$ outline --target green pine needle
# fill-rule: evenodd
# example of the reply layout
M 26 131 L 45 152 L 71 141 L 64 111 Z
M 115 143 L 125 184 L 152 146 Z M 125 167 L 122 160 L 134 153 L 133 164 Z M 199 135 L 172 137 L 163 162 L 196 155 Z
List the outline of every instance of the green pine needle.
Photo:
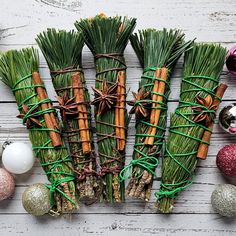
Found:
M 72 85 L 72 75 L 78 70 L 82 71 L 82 64 L 81 57 L 84 41 L 81 32 L 70 31 L 51 29 L 48 30 L 39 34 L 36 40 L 48 64 L 50 71 L 60 71 L 69 68 L 73 70 L 68 72 L 55 74 L 51 73 L 53 84 L 58 96 L 63 97 L 67 93 L 69 99 L 73 99 L 74 95 Z M 83 154 L 81 140 L 79 132 L 75 133 L 73 131 L 79 129 L 78 116 L 67 116 L 65 121 L 63 122 L 65 135 L 68 138 L 70 151 L 72 155 L 74 166 L 76 172 L 82 174 L 85 169 L 91 171 L 91 173 L 96 172 L 96 161 L 94 155 L 94 149 L 90 154 L 86 155 Z M 80 198 L 81 200 L 90 201 L 95 201 L 98 194 L 96 193 L 98 186 L 96 176 L 88 174 L 87 173 L 84 180 L 78 180 L 78 187 Z M 84 87 L 85 102 L 87 102 L 88 122 L 89 127 L 91 127 L 91 114 L 90 99 L 83 73 L 80 73 L 80 77 Z M 92 149 L 94 148 L 92 140 L 93 138 L 92 132 L 90 132 L 90 137 Z M 67 133 L 72 132 L 74 133 Z
M 101 57 L 95 60 L 95 66 L 97 74 L 96 78 L 95 89 L 102 89 L 102 81 L 106 80 L 111 85 L 116 83 L 118 70 L 112 70 L 115 68 L 124 68 L 125 71 L 123 53 L 131 34 L 132 33 L 136 23 L 135 19 L 122 18 L 118 16 L 114 17 L 105 17 L 102 15 L 98 15 L 91 19 L 82 19 L 74 24 L 78 30 L 81 30 L 86 44 L 92 52 L 95 57 L 99 54 L 119 54 L 115 57 L 119 60 Z M 100 116 L 96 115 L 96 127 L 98 138 L 101 139 L 98 143 L 98 148 L 101 165 L 108 168 L 117 167 L 117 166 L 122 170 L 124 163 L 124 153 L 119 153 L 116 149 L 116 138 L 114 137 L 104 138 L 103 134 L 109 134 L 114 136 L 115 130 L 114 124 L 115 116 L 115 108 L 106 111 Z M 103 178 L 104 185 L 103 198 L 110 203 L 124 201 L 124 183 L 118 183 L 118 173 L 106 173 Z M 109 162 L 109 160 L 114 158 L 120 159 L 116 161 Z M 110 70 L 110 71 L 103 73 L 104 70 Z M 112 125 L 106 125 L 105 123 L 110 124 Z
M 149 92 L 152 93 L 154 83 L 155 71 L 156 68 L 167 68 L 169 72 L 167 83 L 170 84 L 170 75 L 173 70 L 176 63 L 179 58 L 185 51 L 190 49 L 193 42 L 191 41 L 184 42 L 184 34 L 179 30 L 172 29 L 168 30 L 164 28 L 163 30 L 148 29 L 139 31 L 131 36 L 131 44 L 134 49 L 141 64 L 144 69 L 143 75 L 139 85 L 139 89 L 145 88 L 145 92 Z M 158 126 L 163 129 L 157 128 L 156 136 L 154 140 L 154 145 L 144 145 L 143 143 L 148 131 L 149 125 L 147 124 L 150 120 L 150 114 L 147 118 L 141 117 L 136 117 L 136 136 L 134 148 L 139 150 L 133 152 L 133 159 L 148 158 L 147 162 L 151 162 L 154 166 L 158 161 L 158 157 L 160 156 L 165 134 L 167 111 L 167 107 L 161 110 Z M 133 197 L 135 196 L 139 198 L 141 197 L 137 192 L 139 191 L 143 199 L 148 200 L 150 197 L 150 190 L 152 186 L 153 178 L 144 185 L 143 185 L 144 171 L 147 170 L 139 166 L 135 166 L 132 171 L 132 177 L 127 189 L 127 194 Z M 167 106 L 167 101 L 170 91 L 170 86 L 165 86 L 164 98 L 165 96 L 164 102 Z M 148 171 L 152 173 L 155 172 L 155 166 Z M 135 184 L 138 190 L 134 191 Z M 148 97 L 146 101 L 151 100 Z M 155 158 L 157 161 L 153 162 Z M 142 189 L 138 186 L 142 186 Z M 143 195 L 143 191 L 146 193 Z
M 170 132 L 167 143 L 167 150 L 175 157 L 173 158 L 166 152 L 162 168 L 162 184 L 160 193 L 165 192 L 177 191 L 172 197 L 164 196 L 160 198 L 159 208 L 163 213 L 168 213 L 172 210 L 174 199 L 178 192 L 182 190 L 192 182 L 193 175 L 196 168 L 197 160 L 196 153 L 199 146 L 199 141 L 174 133 Z M 225 61 L 226 49 L 219 45 L 213 44 L 195 43 L 192 49 L 185 53 L 184 63 L 183 78 L 185 78 L 189 81 L 204 88 L 214 91 L 220 79 L 220 75 Z M 183 106 L 183 102 L 196 103 L 196 97 L 200 96 L 204 98 L 209 94 L 206 92 L 197 90 L 195 86 L 183 81 L 182 80 L 180 101 L 177 110 L 183 114 L 192 114 L 192 105 Z M 204 130 L 200 125 L 194 125 L 178 114 L 175 113 L 171 115 L 171 120 L 170 131 L 172 130 L 197 138 L 201 140 Z M 191 78 L 191 76 L 206 76 L 214 78 L 216 82 L 209 79 L 197 78 Z M 192 125 L 192 127 L 184 127 L 174 128 L 183 125 Z M 188 174 L 186 170 L 179 164 L 177 162 L 181 163 L 191 174 Z M 187 155 L 180 155 L 183 154 L 187 154 L 189 153 L 194 153 Z M 188 92 L 183 92 L 183 91 L 191 90 Z M 165 187 L 167 183 L 169 187 Z
M 0 77 L 3 82 L 12 89 L 16 88 L 20 89 L 14 92 L 15 98 L 19 108 L 19 111 L 22 115 L 22 104 L 26 105 L 30 108 L 39 102 L 34 86 L 33 81 L 31 77 L 33 72 L 37 72 L 39 67 L 39 58 L 37 50 L 31 48 L 28 48 L 17 51 L 18 50 L 12 50 L 5 53 L 0 56 Z M 63 148 L 53 148 L 48 132 L 40 129 L 35 130 L 31 128 L 29 131 L 29 137 L 33 147 L 42 147 L 46 142 L 48 147 L 48 148 L 34 149 L 37 159 L 38 157 L 47 175 L 49 181 L 53 184 L 65 177 L 73 178 L 73 173 L 71 169 L 72 168 L 70 160 L 68 160 L 68 153 L 65 147 Z M 59 212 L 66 212 L 68 209 L 65 204 L 68 200 L 58 192 L 54 192 L 54 202 L 53 209 Z M 75 186 L 73 181 L 68 181 L 68 186 L 69 192 L 68 197 L 75 201 Z M 43 117 L 38 117 L 42 126 L 42 129 L 47 128 Z M 57 165 L 57 169 L 55 173 L 55 165 L 45 164 L 49 162 L 56 162 L 60 160 L 60 165 Z M 40 105 L 37 110 L 41 110 Z M 75 205 L 71 208 L 76 209 Z

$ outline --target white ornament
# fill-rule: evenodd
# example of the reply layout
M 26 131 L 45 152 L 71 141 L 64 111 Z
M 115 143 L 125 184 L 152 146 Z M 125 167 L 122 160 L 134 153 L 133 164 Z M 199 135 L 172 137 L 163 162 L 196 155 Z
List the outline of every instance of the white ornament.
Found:
M 33 153 L 33 152 L 30 146 L 24 143 L 18 142 L 8 144 L 3 151 L 2 158 L 2 162 L 5 168 L 6 169 L 10 172 L 14 174 L 21 174 L 25 173 L 30 170 L 33 166 L 35 159 Z
M 2 156 L 3 148 L 3 143 L 1 143 L 0 146 L 0 158 Z

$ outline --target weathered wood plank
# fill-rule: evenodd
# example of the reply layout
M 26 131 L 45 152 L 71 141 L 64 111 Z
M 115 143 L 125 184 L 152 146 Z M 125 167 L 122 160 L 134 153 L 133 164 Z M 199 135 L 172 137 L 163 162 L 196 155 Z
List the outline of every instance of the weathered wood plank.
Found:
M 231 235 L 236 233 L 235 221 L 226 220 L 215 214 L 210 205 L 210 195 L 217 184 L 228 182 L 219 172 L 215 164 L 215 157 L 219 149 L 229 143 L 235 143 L 236 137 L 224 133 L 219 126 L 215 125 L 207 160 L 199 162 L 194 184 L 183 192 L 176 200 L 176 206 L 174 210 L 174 214 L 168 217 L 159 214 L 155 215 L 154 195 L 149 204 L 144 204 L 137 201 L 128 199 L 127 203 L 113 207 L 102 204 L 96 204 L 92 206 L 82 206 L 79 214 L 75 214 L 71 220 L 62 219 L 53 219 L 49 217 L 35 218 L 26 214 L 21 205 L 21 194 L 28 185 L 38 182 L 46 182 L 46 177 L 37 161 L 29 173 L 17 177 L 17 186 L 15 194 L 11 199 L 0 203 L 0 235 L 40 235 L 44 234 L 53 235 L 142 235 Z M 130 0 L 97 1 L 91 0 L 27 0 L 23 1 L 5 0 L 0 0 L 2 11 L 0 17 L 0 52 L 30 46 L 36 46 L 35 39 L 36 35 L 48 27 L 53 27 L 65 29 L 70 29 L 74 28 L 73 24 L 77 19 L 94 15 L 100 12 L 104 12 L 108 15 L 121 14 L 138 18 L 136 30 L 149 27 L 159 28 L 166 27 L 182 28 L 188 40 L 197 37 L 197 41 L 219 42 L 228 48 L 232 47 L 236 42 L 236 16 L 235 12 L 236 2 L 228 0 L 201 0 L 197 1 L 181 0 L 152 1 Z M 21 125 L 21 121 L 16 118 L 17 110 L 14 98 L 9 89 L 0 82 L 0 143 L 8 137 L 14 141 L 29 142 L 27 130 Z M 125 54 L 127 65 L 127 88 L 136 91 L 142 70 L 132 48 L 128 44 Z M 177 104 L 183 59 L 181 58 L 173 75 L 172 84 L 172 92 L 170 96 L 169 112 L 173 111 Z M 83 53 L 83 63 L 89 89 L 94 85 L 94 68 L 93 57 L 85 46 Z M 221 107 L 236 100 L 235 93 L 236 80 L 228 74 L 225 68 L 222 74 L 222 82 L 227 83 L 229 87 L 224 97 Z M 45 61 L 40 52 L 40 71 L 49 93 L 50 98 L 55 102 L 55 95 Z M 127 162 L 131 159 L 134 136 L 134 119 L 132 119 L 129 129 L 129 135 L 127 149 Z M 157 171 L 157 177 L 154 183 L 153 192 L 158 190 L 160 181 L 160 165 Z M 131 99 L 130 92 L 127 99 Z
M 74 215 L 71 217 L 57 219 L 49 217 L 40 218 L 36 218 L 25 215 L 8 215 L 7 217 L 9 221 L 6 223 L 4 216 L 0 215 L 0 234 L 5 236 L 12 235 L 32 235 L 39 236 L 46 234 L 50 231 L 50 235 L 75 235 L 106 236 L 111 235 L 115 236 L 124 235 L 134 236 L 141 235 L 180 235 L 184 236 L 195 235 L 231 235 L 236 233 L 236 225 L 234 221 L 226 220 L 219 216 L 204 215 L 204 220 L 202 215 L 195 215 L 191 214 L 183 215 L 171 215 L 167 216 L 159 215 L 141 214 L 129 215 L 113 214 L 109 216 L 101 214 L 82 214 L 78 215 Z M 230 225 L 230 228 L 225 226 Z
M 236 36 L 234 32 L 236 23 L 236 18 L 235 11 L 236 3 L 233 1 L 225 0 L 222 4 L 221 0 L 208 1 L 204 0 L 199 1 L 175 0 L 157 1 L 153 5 L 153 1 L 129 0 L 129 2 L 120 0 L 116 0 L 111 2 L 105 1 L 97 1 L 95 5 L 93 0 L 79 1 L 66 1 L 52 1 L 48 0 L 42 1 L 35 1 L 27 0 L 22 4 L 15 4 L 15 0 L 2 0 L 1 5 L 2 9 L 7 9 L 1 13 L 2 34 L 2 43 L 14 43 L 33 44 L 35 35 L 39 32 L 48 27 L 54 27 L 70 29 L 73 28 L 73 24 L 78 18 L 92 16 L 100 12 L 104 12 L 109 15 L 114 15 L 119 14 L 126 15 L 138 18 L 137 28 L 156 27 L 166 27 L 181 28 L 185 31 L 188 38 L 193 38 L 198 37 L 198 40 L 203 41 L 226 42 L 234 42 Z M 67 19 L 65 20 L 57 20 L 59 19 Z M 9 16 L 12 16 L 9 21 Z

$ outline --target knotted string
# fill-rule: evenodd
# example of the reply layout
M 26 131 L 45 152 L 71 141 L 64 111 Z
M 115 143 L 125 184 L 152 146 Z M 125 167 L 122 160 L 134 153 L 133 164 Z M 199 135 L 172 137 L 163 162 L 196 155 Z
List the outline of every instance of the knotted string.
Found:
M 124 159 L 125 155 L 116 149 L 116 145 L 117 139 L 121 139 L 121 137 L 117 137 L 115 133 L 116 126 L 113 119 L 111 119 L 107 122 L 103 119 L 102 115 L 96 117 L 96 121 L 98 142 L 98 149 L 100 158 L 100 162 L 101 167 L 100 174 L 102 177 L 108 173 L 119 173 L 124 165 Z M 118 65 L 107 69 L 102 68 L 101 70 L 96 72 L 96 83 L 102 84 L 104 80 L 111 86 L 117 82 L 117 73 L 120 71 L 125 71 L 127 67 L 125 63 L 122 58 L 123 58 L 123 53 L 101 53 L 94 56 L 95 61 L 98 60 L 102 60 L 107 59 L 116 61 L 117 64 Z M 114 79 L 112 82 L 112 76 L 113 75 L 109 74 L 110 79 L 106 79 L 106 77 L 108 72 L 116 72 L 116 75 L 114 75 Z M 108 110 L 105 115 L 112 116 L 112 114 L 109 114 Z M 127 122 L 125 127 L 119 127 L 122 128 L 127 129 Z M 100 85 L 96 88 L 99 89 Z M 101 128 L 98 130 L 98 126 Z M 106 148 L 103 147 L 106 146 Z M 109 144 L 108 142 L 109 139 Z
M 59 185 L 64 184 L 62 183 L 73 181 L 74 179 L 74 175 L 67 172 L 59 171 L 56 168 L 60 169 L 62 167 L 62 163 L 69 162 L 71 161 L 68 155 L 60 160 L 52 161 L 47 162 L 43 163 L 41 158 L 40 162 L 42 167 L 48 167 L 50 171 L 45 171 L 51 184 L 46 184 L 50 191 L 50 202 L 51 208 L 54 204 L 54 195 L 55 191 L 59 192 L 59 193 L 73 204 L 77 205 L 73 200 L 66 195 L 63 191 L 59 189 Z M 31 95 L 27 97 L 23 100 L 21 102 L 18 106 L 18 110 L 20 111 L 25 103 L 30 109 L 24 114 L 23 121 L 23 125 L 30 117 L 39 117 L 47 113 L 55 112 L 55 108 L 47 108 L 49 109 L 34 111 L 39 108 L 41 104 L 52 102 L 49 98 L 33 103 L 28 102 L 35 97 L 37 98 L 38 94 L 36 92 Z M 27 86 L 17 87 L 20 83 L 32 76 L 32 73 L 22 78 L 17 81 L 12 88 L 14 95 L 18 91 L 28 89 L 34 89 L 37 87 L 41 87 L 45 88 L 44 85 L 33 85 Z M 41 150 L 46 150 L 50 149 L 54 150 L 66 149 L 66 147 L 64 146 L 59 147 L 56 149 L 52 146 L 49 146 L 51 140 L 50 137 L 47 141 L 40 146 L 31 146 L 35 153 L 36 158 Z M 56 129 L 52 129 L 45 127 L 36 127 L 34 128 L 30 128 L 30 131 L 43 131 L 47 132 L 52 131 L 60 133 L 60 131 Z M 66 177 L 60 177 L 57 179 L 54 178 L 55 175 L 59 176 L 60 175 L 66 175 Z M 44 119 L 40 119 L 40 123 L 44 123 Z
M 158 130 L 155 135 L 152 135 L 144 133 L 137 133 L 136 131 L 135 138 L 136 141 L 134 145 L 133 160 L 129 164 L 124 167 L 119 176 L 120 181 L 123 181 L 131 177 L 134 173 L 134 167 L 137 166 L 141 169 L 146 170 L 154 176 L 156 177 L 155 170 L 158 165 L 158 159 L 160 155 L 164 142 L 165 126 L 164 127 L 157 125 L 155 125 L 146 120 L 146 118 L 138 118 L 136 121 L 136 127 L 141 126 L 146 127 L 146 131 L 150 127 L 154 127 Z M 151 95 L 155 94 L 163 97 L 163 102 L 153 100 L 149 99 L 136 100 L 134 105 L 139 105 L 143 106 L 142 103 L 155 103 L 160 105 L 150 109 L 160 109 L 166 113 L 160 112 L 164 119 L 166 124 L 167 102 L 170 90 L 170 85 L 169 81 L 153 76 L 144 75 L 146 73 L 151 71 L 154 72 L 159 68 L 151 67 L 146 67 L 143 71 L 142 79 L 146 79 L 151 82 L 146 82 L 143 86 L 147 91 L 151 90 Z M 164 82 L 166 86 L 165 93 L 160 93 L 153 91 L 152 92 L 155 81 Z M 154 137 L 154 142 L 151 147 L 145 144 L 142 140 L 147 137 Z M 156 151 L 152 155 L 148 154 L 153 147 L 157 146 L 156 147 Z M 136 176 L 137 179 L 141 176 Z
M 193 171 L 187 168 L 180 160 L 176 159 L 176 157 L 196 156 L 197 150 L 187 153 L 174 154 L 169 151 L 167 147 L 165 149 L 165 158 L 170 158 L 176 162 L 187 174 L 188 178 L 182 181 L 173 183 L 164 183 L 162 179 L 160 186 L 161 187 L 160 191 L 155 193 L 158 200 L 160 200 L 163 198 L 175 198 L 179 192 L 192 185 L 194 177 Z M 205 131 L 212 132 L 212 130 L 200 123 L 194 121 L 191 117 L 200 114 L 202 112 L 194 112 L 183 113 L 180 108 L 199 106 L 198 102 L 189 102 L 180 100 L 179 105 L 175 111 L 175 114 L 185 119 L 187 124 L 177 125 L 170 125 L 170 133 L 176 134 L 182 136 L 182 137 L 191 139 L 200 143 L 205 143 L 203 144 L 209 145 L 209 143 L 199 138 L 176 130 L 176 129 L 181 128 L 187 128 L 187 129 L 195 127 L 199 127 Z M 183 93 L 200 92 L 204 92 L 220 100 L 223 100 L 215 94 L 215 90 L 218 84 L 218 80 L 214 78 L 207 76 L 199 76 L 188 76 L 183 79 L 183 83 L 187 83 L 195 87 L 190 89 L 181 91 L 180 98 Z M 209 89 L 199 85 L 190 80 L 195 78 L 200 79 L 210 80 L 217 84 L 213 89 Z M 202 113 L 215 114 L 216 111 L 209 109 L 204 106 L 200 106 L 204 109 Z

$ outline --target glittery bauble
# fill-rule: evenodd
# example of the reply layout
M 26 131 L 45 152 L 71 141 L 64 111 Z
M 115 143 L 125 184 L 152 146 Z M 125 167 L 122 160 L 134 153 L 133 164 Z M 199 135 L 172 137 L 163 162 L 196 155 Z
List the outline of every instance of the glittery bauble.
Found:
M 227 106 L 222 109 L 219 115 L 219 123 L 222 128 L 227 132 L 231 134 L 236 134 L 236 104 L 234 103 Z
M 22 197 L 22 202 L 23 206 L 28 213 L 33 215 L 36 216 L 40 216 L 45 214 L 49 212 L 50 210 L 50 192 L 48 188 L 43 184 L 39 183 L 35 184 L 34 184 L 26 189 L 23 194 Z
M 10 197 L 13 193 L 15 189 L 15 182 L 13 176 L 8 172 L 5 169 L 1 168 L 0 169 L 0 201 L 1 201 Z
M 223 216 L 232 217 L 232 216 L 236 216 L 236 186 L 229 184 L 225 184 L 218 186 L 213 192 L 211 198 L 211 203 L 216 212 Z
M 15 142 L 5 146 L 2 156 L 2 162 L 4 167 L 10 172 L 16 174 L 21 174 L 25 173 L 31 169 L 33 165 L 35 160 L 32 149 L 30 146 L 24 143 L 20 142 Z
M 231 74 L 236 75 L 236 46 L 234 46 L 234 47 L 230 49 L 226 60 L 226 64 L 227 68 Z
M 217 165 L 220 170 L 225 176 L 236 177 L 236 144 L 225 145 L 222 149 L 221 148 L 217 155 L 216 162 Z
M 0 158 L 2 156 L 3 148 L 3 144 L 1 142 L 0 147 Z

